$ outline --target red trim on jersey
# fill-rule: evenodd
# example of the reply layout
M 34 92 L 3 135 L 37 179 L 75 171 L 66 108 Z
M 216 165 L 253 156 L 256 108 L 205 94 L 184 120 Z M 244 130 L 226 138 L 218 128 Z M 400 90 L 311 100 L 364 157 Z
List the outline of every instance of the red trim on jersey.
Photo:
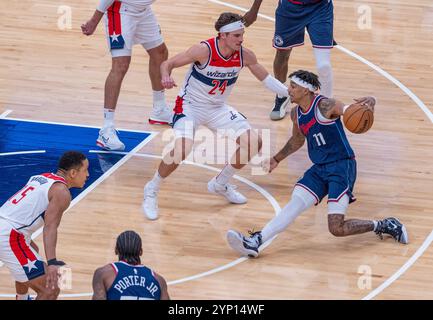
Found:
M 111 263 L 110 265 L 113 269 L 117 277 L 118 272 L 117 268 L 114 263 Z
M 183 112 L 183 98 L 179 96 L 178 95 L 175 102 L 175 106 L 173 110 L 175 113 L 176 114 L 182 114 Z
M 233 67 L 242 67 L 242 60 L 241 62 L 242 56 L 239 50 L 233 52 L 231 56 L 228 58 L 223 57 L 219 51 L 218 47 L 217 38 L 212 38 L 205 41 L 210 46 L 211 52 L 211 57 L 208 66 L 220 67 L 224 67 L 228 68 Z
M 21 265 L 22 266 L 26 265 L 28 262 L 28 260 L 33 261 L 37 260 L 36 256 L 34 254 L 27 244 L 26 244 L 24 235 L 20 233 L 15 230 L 11 230 L 9 241 L 10 246 L 12 251 L 17 259 Z
M 306 110 L 308 111 L 303 112 L 301 107 L 299 106 L 298 105 L 299 110 L 302 115 L 307 115 L 311 110 L 311 108 L 314 104 L 318 95 L 315 95 L 314 98 L 311 103 L 308 109 Z
M 65 179 L 62 177 L 52 173 L 45 173 L 40 175 L 43 176 L 49 179 L 50 179 L 60 182 L 64 183 L 65 185 L 67 184 Z
M 120 12 L 121 2 L 117 1 L 115 1 L 108 9 L 107 11 L 108 23 L 109 34 L 110 36 L 114 34 L 119 35 L 122 33 L 121 28 L 121 19 Z

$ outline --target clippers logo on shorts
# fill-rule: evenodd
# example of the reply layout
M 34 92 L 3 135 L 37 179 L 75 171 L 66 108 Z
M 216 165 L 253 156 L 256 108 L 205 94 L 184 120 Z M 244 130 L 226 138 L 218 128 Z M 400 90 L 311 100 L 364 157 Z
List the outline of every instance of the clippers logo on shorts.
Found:
M 192 64 L 189 71 L 186 75 L 184 83 L 179 95 L 183 100 L 201 105 L 223 105 L 229 96 L 243 66 L 242 49 L 236 51 L 228 58 L 223 57 L 219 50 L 218 43 L 218 38 L 212 38 L 202 42 L 208 46 L 209 52 L 209 57 L 207 62 L 203 65 L 196 63 Z
M 24 235 L 14 230 L 12 230 L 10 234 L 9 243 L 12 251 L 22 267 L 29 281 L 30 280 L 34 279 L 44 274 L 44 267 L 43 262 L 37 259 L 37 258 L 25 241 Z
M 115 1 L 111 7 L 107 11 L 109 35 L 110 47 L 112 49 L 123 49 L 125 45 L 124 39 L 122 35 L 121 22 L 121 17 L 120 12 L 121 2 Z
M 314 164 L 324 164 L 339 160 L 354 158 L 354 153 L 345 134 L 342 123 L 340 118 L 324 121 L 319 118 L 318 113 L 320 112 L 318 107 L 320 102 L 324 97 L 320 95 L 317 95 L 306 112 L 303 112 L 299 105 L 297 108 L 297 114 L 298 126 L 300 130 L 307 139 L 309 157 Z

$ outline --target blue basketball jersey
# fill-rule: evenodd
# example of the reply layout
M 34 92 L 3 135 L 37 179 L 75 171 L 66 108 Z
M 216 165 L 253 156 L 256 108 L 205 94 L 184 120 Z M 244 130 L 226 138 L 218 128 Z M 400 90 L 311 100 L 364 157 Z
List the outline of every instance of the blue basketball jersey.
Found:
M 110 264 L 116 272 L 116 277 L 112 285 L 107 292 L 107 300 L 160 300 L 161 294 L 161 289 L 158 281 L 151 270 L 145 266 L 141 265 L 131 265 L 125 262 L 121 261 Z
M 299 105 L 297 107 L 297 117 L 298 125 L 301 131 L 307 139 L 309 157 L 314 164 L 324 164 L 344 159 L 350 159 L 355 157 L 354 153 L 345 134 L 342 123 L 340 118 L 332 120 L 321 121 L 319 117 L 319 112 L 318 107 L 319 103 L 324 97 L 320 95 L 317 95 L 308 110 L 304 113 Z

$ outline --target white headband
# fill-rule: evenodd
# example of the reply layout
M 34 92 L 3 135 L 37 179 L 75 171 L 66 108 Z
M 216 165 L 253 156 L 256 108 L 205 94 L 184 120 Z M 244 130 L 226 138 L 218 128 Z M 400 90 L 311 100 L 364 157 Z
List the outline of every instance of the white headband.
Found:
M 231 23 L 223 26 L 223 27 L 220 28 L 219 32 L 230 32 L 242 29 L 246 28 L 245 27 L 242 21 L 238 21 Z
M 313 92 L 317 91 L 318 88 L 315 87 L 303 80 L 296 76 L 292 76 L 291 78 L 291 82 L 292 81 L 298 85 L 305 88 L 309 89 L 309 91 Z

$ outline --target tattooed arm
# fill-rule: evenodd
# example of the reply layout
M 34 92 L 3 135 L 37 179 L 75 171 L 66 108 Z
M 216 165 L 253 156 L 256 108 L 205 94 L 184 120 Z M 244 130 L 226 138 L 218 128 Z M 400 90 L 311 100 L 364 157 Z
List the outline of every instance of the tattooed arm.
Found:
M 296 107 L 291 109 L 291 117 L 293 124 L 292 132 L 292 136 L 281 150 L 268 161 L 270 162 L 264 165 L 266 171 L 271 172 L 276 168 L 280 162 L 291 154 L 295 152 L 302 147 L 305 141 L 305 137 L 300 130 L 297 123 L 297 116 Z
M 320 112 L 325 118 L 330 119 L 335 119 L 342 115 L 343 115 L 345 106 L 343 102 L 332 98 L 325 98 L 320 100 L 318 108 L 319 108 Z M 355 103 L 353 104 L 360 104 L 366 106 L 374 112 L 374 107 L 376 103 L 376 98 L 369 96 L 365 97 L 354 99 Z
M 107 288 L 105 284 L 105 279 L 107 275 L 107 273 L 113 273 L 114 276 L 114 272 L 110 265 L 106 265 L 106 266 L 97 269 L 94 273 L 92 284 L 93 288 L 93 300 L 105 300 L 107 299 L 106 292 Z

